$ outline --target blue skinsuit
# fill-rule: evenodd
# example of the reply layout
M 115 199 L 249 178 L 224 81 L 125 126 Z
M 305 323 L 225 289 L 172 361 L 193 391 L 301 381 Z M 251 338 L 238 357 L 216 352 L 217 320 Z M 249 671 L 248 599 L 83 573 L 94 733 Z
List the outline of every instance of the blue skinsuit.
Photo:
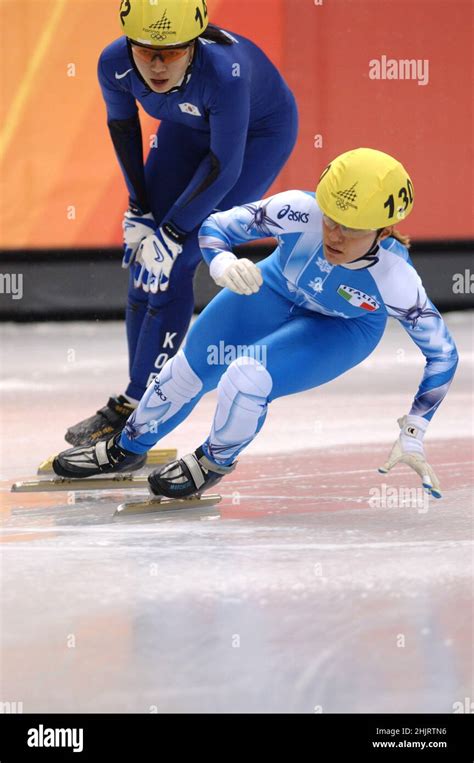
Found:
M 227 366 L 221 352 L 220 363 L 209 362 L 212 348 L 245 347 L 244 354 L 262 360 L 271 378 L 271 389 L 262 408 L 262 416 L 254 436 L 263 423 L 266 413 L 266 404 L 274 399 L 324 384 L 349 370 L 370 355 L 382 337 L 388 316 L 397 319 L 426 357 L 425 371 L 410 412 L 430 419 L 446 394 L 458 364 L 456 348 L 442 317 L 428 298 L 405 247 L 393 238 L 384 239 L 370 259 L 343 266 L 333 266 L 324 257 L 322 242 L 322 215 L 312 192 L 288 191 L 264 200 L 212 215 L 201 227 L 200 242 L 206 261 L 242 242 L 272 236 L 277 237 L 278 245 L 273 254 L 259 264 L 264 282 L 258 293 L 250 296 L 238 295 L 225 289 L 207 306 L 190 331 L 184 352 L 187 362 L 202 384 L 200 391 L 169 419 L 160 424 L 157 409 L 153 407 L 154 431 L 146 431 L 148 404 L 159 388 L 160 377 L 151 385 L 121 436 L 122 447 L 137 453 L 143 453 L 174 428 L 186 417 L 203 394 L 216 387 Z M 218 463 L 231 463 L 247 442 L 234 445 Z M 211 458 L 216 455 L 208 438 L 204 448 Z
M 168 223 L 187 236 L 183 251 L 174 263 L 168 291 L 148 295 L 130 280 L 127 313 L 127 330 L 131 381 L 126 393 L 139 400 L 151 378 L 178 349 L 185 335 L 194 309 L 193 276 L 201 257 L 197 235 L 202 221 L 215 209 L 223 210 L 260 198 L 276 178 L 290 155 L 297 136 L 297 112 L 294 98 L 278 71 L 258 47 L 241 36 L 231 34 L 234 44 L 227 46 L 198 39 L 192 67 L 177 93 L 156 94 L 147 87 L 134 67 L 125 36 L 108 45 L 99 58 L 98 75 L 107 109 L 108 125 L 115 134 L 114 143 L 132 201 L 144 211 L 151 211 L 158 226 Z M 162 120 L 157 135 L 157 146 L 151 148 L 143 169 L 140 132 L 136 127 L 137 101 L 150 116 Z

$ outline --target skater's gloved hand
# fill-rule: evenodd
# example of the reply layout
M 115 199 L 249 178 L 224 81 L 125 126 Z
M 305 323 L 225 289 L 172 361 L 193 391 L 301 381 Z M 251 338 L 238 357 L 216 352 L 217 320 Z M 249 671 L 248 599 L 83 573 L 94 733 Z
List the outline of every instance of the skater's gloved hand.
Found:
M 141 287 L 144 291 L 154 293 L 168 290 L 171 271 L 175 261 L 183 249 L 184 235 L 176 231 L 172 226 L 166 224 L 156 230 L 154 234 L 148 236 L 141 241 L 136 256 L 136 263 L 134 275 L 134 287 Z
M 256 265 L 248 259 L 238 259 L 235 255 L 230 252 L 222 252 L 211 260 L 210 269 L 210 274 L 217 285 L 229 289 L 234 292 L 241 295 L 250 295 L 258 292 L 263 282 L 263 279 L 260 271 Z
M 436 498 L 441 498 L 440 486 L 439 481 L 433 469 L 426 460 L 423 445 L 423 438 L 429 422 L 420 416 L 408 415 L 397 420 L 401 430 L 398 440 L 395 443 L 385 464 L 377 470 L 381 473 L 386 474 L 395 466 L 400 463 L 408 464 L 421 478 L 423 486 L 426 492 Z
M 122 268 L 129 268 L 134 261 L 140 242 L 148 235 L 155 230 L 156 226 L 152 213 L 143 214 L 137 209 L 130 209 L 125 212 L 122 224 L 124 248 L 124 253 L 122 263 Z

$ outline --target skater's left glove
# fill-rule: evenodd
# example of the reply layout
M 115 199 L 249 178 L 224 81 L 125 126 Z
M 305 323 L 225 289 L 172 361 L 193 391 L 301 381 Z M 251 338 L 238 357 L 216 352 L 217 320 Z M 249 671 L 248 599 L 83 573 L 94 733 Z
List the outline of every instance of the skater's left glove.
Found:
M 412 415 L 407 415 L 397 420 L 401 430 L 398 440 L 395 443 L 385 464 L 377 470 L 381 473 L 386 474 L 395 466 L 400 463 L 408 464 L 421 478 L 423 487 L 428 494 L 436 498 L 441 498 L 440 486 L 439 481 L 433 469 L 426 460 L 423 445 L 423 438 L 429 422 L 420 416 Z
M 136 256 L 136 263 L 134 275 L 134 287 L 140 287 L 146 292 L 156 293 L 160 291 L 167 291 L 169 284 L 171 271 L 176 260 L 183 250 L 184 236 L 168 224 L 156 229 L 155 233 L 144 238 L 140 244 Z

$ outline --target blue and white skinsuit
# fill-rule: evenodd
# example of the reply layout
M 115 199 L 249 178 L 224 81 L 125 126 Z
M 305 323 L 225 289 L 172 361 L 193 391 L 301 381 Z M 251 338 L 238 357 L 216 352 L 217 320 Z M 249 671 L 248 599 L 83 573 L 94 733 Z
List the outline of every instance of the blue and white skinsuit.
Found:
M 313 193 L 294 190 L 210 216 L 201 227 L 200 239 L 203 255 L 209 264 L 219 253 L 231 251 L 234 245 L 269 236 L 277 237 L 278 247 L 259 264 L 264 282 L 258 292 L 247 297 L 224 289 L 208 305 L 191 328 L 185 348 L 169 361 L 148 389 L 122 432 L 120 444 L 129 451 L 141 454 L 178 426 L 189 414 L 203 394 L 218 387 L 218 402 L 210 434 L 203 447 L 209 459 L 223 466 L 233 463 L 239 452 L 251 442 L 264 423 L 269 403 L 274 399 L 316 387 L 334 379 L 365 360 L 380 342 L 389 316 L 397 319 L 426 357 L 425 372 L 409 413 L 430 420 L 447 392 L 458 362 L 456 347 L 441 315 L 430 301 L 405 247 L 394 238 L 384 239 L 370 257 L 344 266 L 332 266 L 324 257 L 322 239 L 322 215 Z M 243 354 L 228 365 L 215 348 L 233 348 L 244 345 Z
M 125 37 L 119 38 L 105 48 L 99 59 L 98 76 L 106 106 L 109 129 L 129 192 L 131 205 L 141 214 L 152 212 L 157 227 L 169 226 L 184 238 L 183 249 L 173 265 L 167 290 L 149 294 L 134 285 L 133 267 L 131 271 L 126 315 L 130 381 L 125 395 L 140 400 L 150 380 L 177 351 L 186 333 L 194 310 L 193 275 L 201 259 L 198 237 L 199 225 L 216 209 L 225 210 L 263 196 L 276 178 L 289 157 L 296 141 L 298 122 L 295 99 L 277 69 L 258 47 L 242 36 L 226 33 L 234 44 L 224 45 L 199 38 L 195 45 L 194 57 L 181 85 L 164 94 L 155 93 L 146 84 L 136 68 Z M 137 103 L 151 116 L 162 121 L 144 168 L 142 138 Z

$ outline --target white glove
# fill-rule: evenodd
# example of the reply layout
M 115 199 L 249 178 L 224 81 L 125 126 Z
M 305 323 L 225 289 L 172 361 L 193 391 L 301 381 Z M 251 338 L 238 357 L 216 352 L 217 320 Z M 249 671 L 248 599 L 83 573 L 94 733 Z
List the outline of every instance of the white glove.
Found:
M 125 212 L 122 224 L 124 249 L 124 253 L 122 263 L 122 268 L 129 268 L 133 262 L 139 245 L 143 238 L 147 236 L 157 228 L 151 212 L 143 215 L 134 212 L 129 209 Z
M 210 275 L 218 286 L 225 287 L 238 294 L 243 295 L 250 295 L 258 292 L 263 283 L 263 279 L 260 271 L 256 265 L 247 259 L 238 259 L 235 255 L 230 252 L 222 252 L 211 260 L 210 269 Z
M 171 270 L 177 258 L 183 249 L 182 245 L 168 236 L 162 228 L 158 228 L 154 234 L 146 236 L 140 243 L 136 256 L 136 267 L 134 277 L 134 287 L 140 287 L 146 292 L 156 293 L 168 289 Z
M 377 470 L 381 473 L 386 474 L 397 464 L 404 463 L 413 469 L 421 477 L 423 486 L 426 492 L 436 498 L 441 498 L 440 486 L 439 481 L 433 469 L 426 460 L 423 445 L 423 438 L 429 422 L 420 416 L 412 415 L 406 415 L 397 420 L 401 430 L 399 438 L 395 443 L 385 464 Z

